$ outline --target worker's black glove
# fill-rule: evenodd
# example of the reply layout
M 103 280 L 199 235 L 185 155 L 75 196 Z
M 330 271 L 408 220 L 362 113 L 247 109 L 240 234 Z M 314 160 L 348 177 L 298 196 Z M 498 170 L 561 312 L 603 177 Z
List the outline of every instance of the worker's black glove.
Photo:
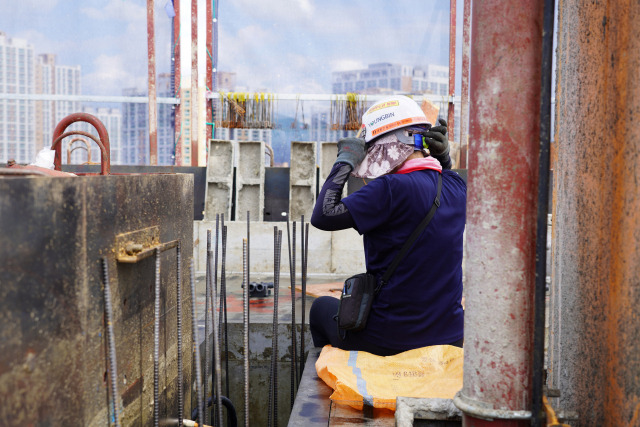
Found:
M 354 169 L 361 163 L 365 156 L 365 143 L 364 139 L 358 138 L 343 138 L 338 143 L 338 153 L 336 161 L 334 164 L 340 162 L 348 164 Z
M 450 149 L 447 134 L 447 122 L 443 119 L 438 119 L 439 125 L 432 127 L 427 131 L 423 133 L 431 155 L 439 161 L 444 169 L 451 169 Z

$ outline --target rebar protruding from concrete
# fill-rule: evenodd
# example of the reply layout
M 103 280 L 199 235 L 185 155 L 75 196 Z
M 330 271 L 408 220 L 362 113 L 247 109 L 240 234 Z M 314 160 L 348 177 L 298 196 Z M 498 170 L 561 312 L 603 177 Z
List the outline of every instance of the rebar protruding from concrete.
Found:
M 282 233 L 275 225 L 274 230 L 274 308 L 273 319 L 272 342 L 272 350 L 270 374 L 268 417 L 268 426 L 277 426 L 277 406 L 278 408 L 277 377 L 278 341 L 277 342 L 278 330 L 278 308 L 279 286 L 281 255 Z M 272 406 L 273 408 L 273 425 L 272 422 Z
M 154 414 L 153 423 L 154 427 L 158 427 L 159 421 L 159 352 L 160 330 L 160 249 L 156 247 L 155 254 L 155 277 L 154 300 L 154 337 L 153 360 L 154 384 L 153 383 L 154 399 Z
M 178 390 L 178 426 L 183 427 L 184 410 L 183 393 L 183 365 L 182 350 L 183 346 L 182 333 L 182 261 L 181 244 L 179 241 L 176 249 L 177 279 L 177 283 L 176 287 L 177 291 L 176 306 L 177 328 L 177 371 L 178 382 L 177 386 Z
M 219 232 L 217 218 L 216 220 L 216 248 L 215 267 L 213 272 L 214 276 L 214 283 L 212 299 L 213 352 L 213 359 L 215 375 L 215 379 L 211 378 L 214 383 L 215 381 L 215 394 L 212 389 L 212 397 L 217 396 L 217 406 L 214 411 L 216 415 L 217 424 L 216 425 L 221 427 L 223 426 L 222 413 L 222 402 L 221 398 L 222 392 L 221 375 L 220 354 L 219 331 L 218 319 L 216 315 L 217 310 L 216 303 L 218 295 L 217 292 L 217 256 L 218 238 Z
M 225 353 L 225 380 L 226 396 L 229 396 L 229 382 L 228 341 L 227 300 L 226 297 L 226 257 L 227 235 L 227 226 L 224 225 L 224 215 L 221 215 L 222 241 L 221 279 L 221 296 L 224 306 L 224 331 Z
M 243 320 L 244 329 L 243 334 L 244 369 L 244 426 L 249 427 L 249 297 L 248 266 L 247 262 L 248 256 L 247 239 L 243 239 Z
M 287 228 L 289 252 L 290 278 L 291 286 L 291 347 L 292 351 L 291 360 L 291 409 L 293 409 L 295 393 L 295 388 L 297 384 L 298 375 L 297 372 L 297 351 L 295 315 L 295 246 L 296 226 L 296 222 L 293 220 L 293 229 L 290 236 L 289 220 L 287 220 Z
M 250 280 L 250 211 L 247 211 L 247 242 L 247 274 L 246 276 L 247 280 L 247 284 L 251 283 Z
M 302 377 L 305 361 L 305 322 L 306 300 L 306 273 L 308 250 L 308 240 L 309 224 L 304 222 L 304 214 L 301 217 L 301 286 L 302 290 L 301 301 L 301 329 L 300 336 L 301 334 L 300 343 L 300 378 Z
M 193 361 L 195 368 L 196 382 L 195 380 L 197 400 L 198 420 L 204 420 L 203 411 L 203 399 L 202 386 L 201 363 L 198 350 L 197 329 L 197 316 L 196 301 L 195 278 L 194 263 L 192 257 L 190 265 L 190 278 L 191 298 L 192 320 L 192 351 Z
M 107 329 L 108 351 L 108 363 L 110 382 L 110 391 L 112 402 L 112 407 L 114 423 L 116 427 L 120 427 L 120 416 L 118 408 L 117 377 L 117 364 L 113 326 L 113 316 L 108 269 L 108 261 L 106 257 L 102 258 L 104 294 L 105 316 Z
M 216 214 L 215 244 L 214 247 L 213 291 L 212 298 L 212 315 L 214 328 L 216 324 L 215 318 L 216 314 L 216 303 L 218 292 L 218 252 L 220 232 L 219 225 L 219 214 Z M 214 341 L 214 348 L 217 344 L 220 351 L 220 344 L 219 340 L 221 339 L 222 312 L 220 309 L 219 318 L 217 324 L 217 337 Z M 215 368 L 217 361 L 220 354 L 216 355 L 215 348 L 214 349 L 212 362 L 213 370 L 217 376 L 218 372 Z M 218 377 L 212 378 L 212 382 L 211 397 L 216 396 L 214 389 Z M 218 406 L 212 409 L 214 413 L 218 412 L 220 407 Z M 213 421 L 218 417 L 212 417 Z M 222 305 L 222 301 L 220 301 L 220 306 Z M 215 333 L 213 337 L 216 337 Z
M 205 325 L 205 353 L 204 358 L 205 362 L 204 381 L 204 393 L 205 397 L 209 390 L 209 376 L 211 372 L 210 364 L 211 358 L 210 348 L 211 344 L 209 336 L 210 334 L 209 323 L 209 314 L 211 309 L 210 304 L 211 299 L 212 277 L 212 255 L 213 257 L 211 246 L 212 232 L 210 228 L 207 232 L 206 269 L 206 273 L 205 282 L 206 286 L 205 297 L 205 315 L 204 319 Z M 210 412 L 205 410 L 205 417 L 203 422 L 206 424 L 210 424 Z

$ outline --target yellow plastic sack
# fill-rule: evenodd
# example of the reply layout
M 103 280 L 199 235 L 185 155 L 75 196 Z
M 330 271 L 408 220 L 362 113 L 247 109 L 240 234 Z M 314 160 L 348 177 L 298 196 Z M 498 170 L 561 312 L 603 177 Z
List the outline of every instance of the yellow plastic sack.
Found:
M 319 377 L 335 391 L 330 397 L 335 402 L 348 405 L 361 410 L 364 402 L 373 407 L 395 410 L 396 396 L 427 398 L 453 398 L 456 392 L 462 388 L 463 376 L 463 349 L 447 345 L 431 346 L 408 351 L 392 356 L 383 357 L 360 351 L 346 351 L 327 345 L 323 349 L 316 363 L 316 370 Z

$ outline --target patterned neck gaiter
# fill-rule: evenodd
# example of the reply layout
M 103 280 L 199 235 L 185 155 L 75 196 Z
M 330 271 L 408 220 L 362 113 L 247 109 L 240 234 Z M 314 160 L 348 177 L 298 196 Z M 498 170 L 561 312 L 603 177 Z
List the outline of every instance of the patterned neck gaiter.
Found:
M 414 146 L 400 142 L 396 135 L 392 133 L 381 137 L 369 148 L 364 159 L 352 172 L 352 176 L 362 178 L 372 179 L 381 176 L 390 172 L 403 163 L 414 151 Z

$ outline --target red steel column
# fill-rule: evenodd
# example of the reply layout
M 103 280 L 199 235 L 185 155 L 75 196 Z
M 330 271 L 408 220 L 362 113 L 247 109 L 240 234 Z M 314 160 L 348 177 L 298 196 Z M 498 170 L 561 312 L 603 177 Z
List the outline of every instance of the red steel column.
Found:
M 473 6 L 470 88 L 470 136 L 467 218 L 465 339 L 464 378 L 463 388 L 455 398 L 455 403 L 463 412 L 463 426 L 528 426 L 530 421 L 534 294 L 540 97 L 541 82 L 542 34 L 543 1 L 475 0 Z
M 149 165 L 157 165 L 157 114 L 156 91 L 156 69 L 155 46 L 154 15 L 154 0 L 147 0 L 147 21 L 148 43 L 148 95 L 149 99 L 148 106 L 149 128 Z
M 463 21 L 463 33 L 461 83 L 461 98 L 460 135 L 459 139 L 460 143 L 460 161 L 457 167 L 463 169 L 467 168 L 468 134 L 469 102 L 469 67 L 470 45 L 471 13 L 471 0 L 464 0 Z
M 198 130 L 197 126 L 198 120 L 198 73 L 198 47 L 197 22 L 197 8 L 198 0 L 192 0 L 191 5 L 191 89 L 190 93 L 191 119 L 190 123 L 191 149 L 191 166 L 198 166 Z
M 206 65 L 206 87 L 207 91 L 213 91 L 213 58 L 212 60 L 213 52 L 213 9 L 212 0 L 207 0 L 206 13 L 206 44 L 207 48 Z M 212 111 L 212 105 L 210 101 L 205 98 L 206 106 L 206 121 L 211 123 L 213 122 Z M 208 146 L 208 142 L 212 137 L 212 126 L 207 124 L 206 127 L 206 146 Z
M 181 38 L 180 13 L 180 0 L 178 0 L 173 2 L 175 14 L 173 21 L 173 38 L 174 50 L 173 54 L 174 64 L 174 97 L 181 98 L 181 52 L 180 48 Z M 182 119 L 181 104 L 176 104 L 174 112 L 175 149 L 175 165 L 182 166 L 183 162 L 182 155 L 182 141 L 183 137 L 182 130 Z
M 448 116 L 448 126 L 449 140 L 454 141 L 454 131 L 455 109 L 454 103 L 455 89 L 455 58 L 456 24 L 456 0 L 450 0 L 450 24 L 449 47 L 449 93 Z

